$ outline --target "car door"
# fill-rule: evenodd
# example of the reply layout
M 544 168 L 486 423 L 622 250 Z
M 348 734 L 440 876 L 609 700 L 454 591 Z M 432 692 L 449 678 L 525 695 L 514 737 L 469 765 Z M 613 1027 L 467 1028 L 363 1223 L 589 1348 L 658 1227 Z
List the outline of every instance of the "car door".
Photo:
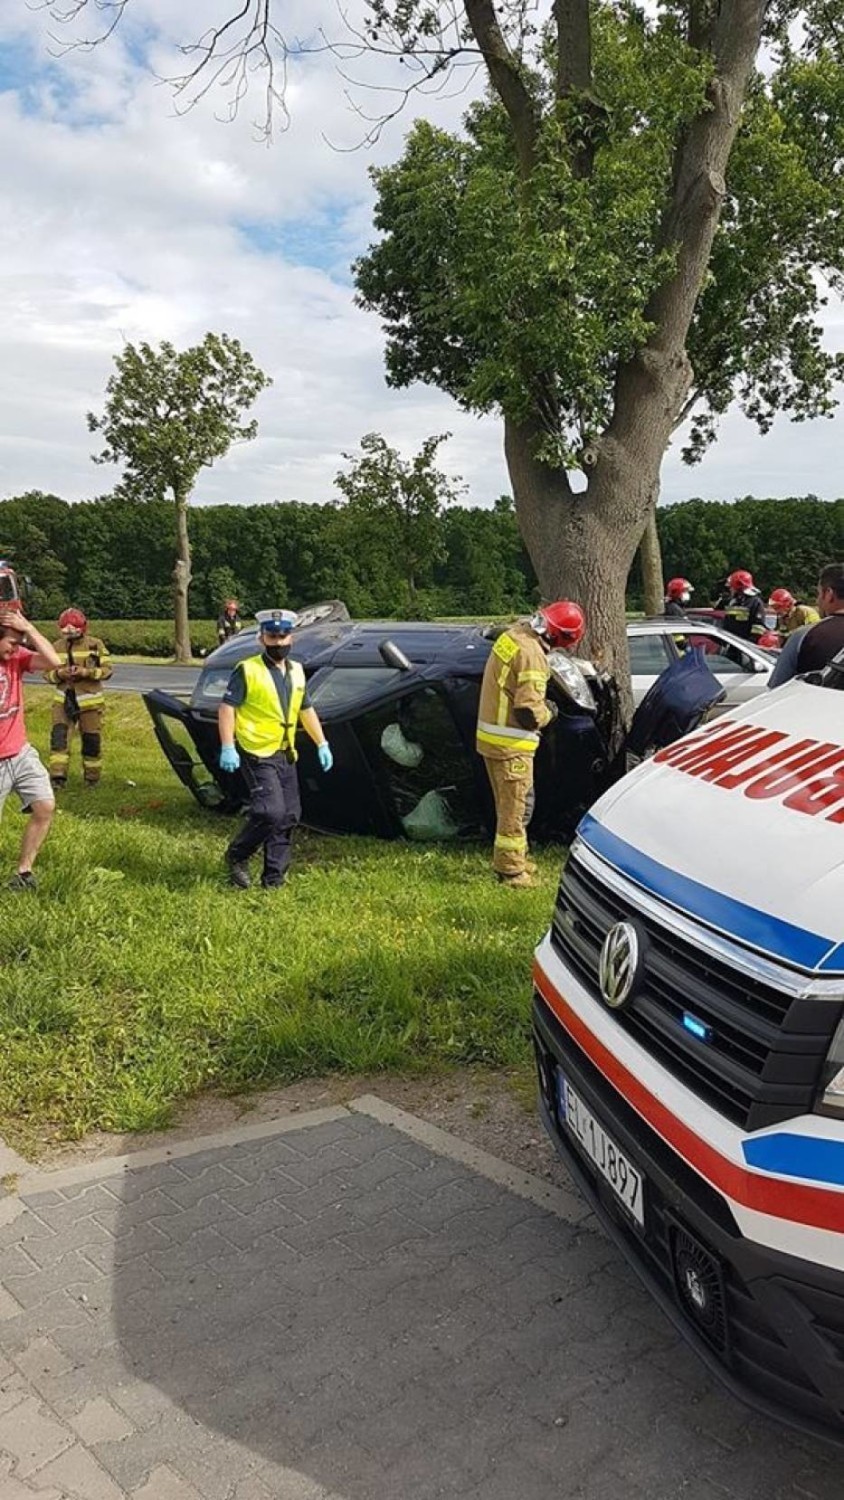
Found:
M 669 648 L 665 633 L 658 629 L 637 631 L 634 627 L 628 631 L 628 641 L 634 704 L 638 705 L 652 685 L 674 658 Z
M 719 708 L 719 713 L 729 707 L 749 701 L 765 690 L 774 664 L 761 655 L 747 649 L 744 643 L 727 637 L 723 632 L 697 629 L 671 632 L 675 645 L 680 652 L 688 645 L 702 647 L 707 665 L 726 691 L 726 696 Z

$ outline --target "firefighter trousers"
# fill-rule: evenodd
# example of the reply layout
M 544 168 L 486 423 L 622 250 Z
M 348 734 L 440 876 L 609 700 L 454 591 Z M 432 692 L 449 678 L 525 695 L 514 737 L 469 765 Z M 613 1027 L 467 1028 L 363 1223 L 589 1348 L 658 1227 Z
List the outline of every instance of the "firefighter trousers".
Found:
M 89 785 L 95 785 L 100 779 L 102 765 L 101 752 L 103 711 L 101 707 L 80 709 L 78 722 L 71 717 L 62 703 L 55 702 L 52 707 L 52 723 L 50 741 L 49 774 L 54 785 L 63 786 L 67 781 L 69 766 L 71 739 L 74 729 L 78 727 L 80 732 L 84 782 Z
M 504 759 L 484 758 L 494 798 L 496 818 L 493 861 L 493 870 L 502 877 L 511 878 L 525 872 L 528 851 L 527 830 L 534 808 L 533 758 L 526 756 L 511 756 Z

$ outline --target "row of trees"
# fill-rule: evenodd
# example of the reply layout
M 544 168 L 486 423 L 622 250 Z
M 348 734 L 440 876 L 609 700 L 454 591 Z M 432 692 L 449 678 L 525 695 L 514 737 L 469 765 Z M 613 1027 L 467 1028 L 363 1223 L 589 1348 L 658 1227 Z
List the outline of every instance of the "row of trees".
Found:
M 394 489 L 375 482 L 396 456 L 373 440 L 363 462 L 352 468 L 343 503 L 198 506 L 191 516 L 193 582 L 189 594 L 194 618 L 216 615 L 223 597 L 234 595 L 250 610 L 283 601 L 298 606 L 321 598 L 342 597 L 355 615 L 503 615 L 528 610 L 538 597 L 537 580 L 520 535 L 512 500 L 502 496 L 491 509 L 471 508 L 433 496 L 430 510 L 401 508 Z M 32 492 L 0 503 L 0 552 L 11 549 L 21 572 L 32 577 L 39 617 L 54 617 L 71 602 L 98 618 L 165 618 L 172 615 L 173 505 L 168 501 L 139 502 L 115 495 L 72 505 L 53 495 Z M 750 567 L 765 590 L 783 583 L 805 596 L 812 596 L 819 566 L 842 553 L 844 502 L 807 499 L 745 499 L 730 503 L 693 500 L 657 512 L 667 577 L 683 573 L 697 585 L 697 602 L 708 602 L 732 566 Z M 627 606 L 641 607 L 641 584 L 633 570 Z

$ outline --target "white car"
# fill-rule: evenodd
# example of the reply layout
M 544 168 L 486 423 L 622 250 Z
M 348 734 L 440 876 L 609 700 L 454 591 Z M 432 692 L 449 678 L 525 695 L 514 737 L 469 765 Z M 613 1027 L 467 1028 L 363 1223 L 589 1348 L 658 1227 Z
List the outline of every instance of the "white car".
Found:
M 707 665 L 726 690 L 726 697 L 719 706 L 718 713 L 751 700 L 766 689 L 776 661 L 775 656 L 754 644 L 738 639 L 718 625 L 678 619 L 661 618 L 630 622 L 627 628 L 634 701 L 637 706 L 658 677 L 690 645 L 703 646 Z

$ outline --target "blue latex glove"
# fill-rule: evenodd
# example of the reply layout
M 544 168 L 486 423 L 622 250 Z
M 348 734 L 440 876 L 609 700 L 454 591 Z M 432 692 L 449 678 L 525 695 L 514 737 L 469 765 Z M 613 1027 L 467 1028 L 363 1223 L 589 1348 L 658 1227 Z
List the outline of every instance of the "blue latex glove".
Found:
M 237 771 L 240 766 L 240 757 L 236 748 L 232 745 L 222 747 L 220 752 L 219 763 L 222 770 L 229 773 Z
M 333 765 L 333 754 L 327 742 L 324 742 L 317 747 L 317 753 L 320 766 L 323 772 L 327 772 L 331 770 Z

